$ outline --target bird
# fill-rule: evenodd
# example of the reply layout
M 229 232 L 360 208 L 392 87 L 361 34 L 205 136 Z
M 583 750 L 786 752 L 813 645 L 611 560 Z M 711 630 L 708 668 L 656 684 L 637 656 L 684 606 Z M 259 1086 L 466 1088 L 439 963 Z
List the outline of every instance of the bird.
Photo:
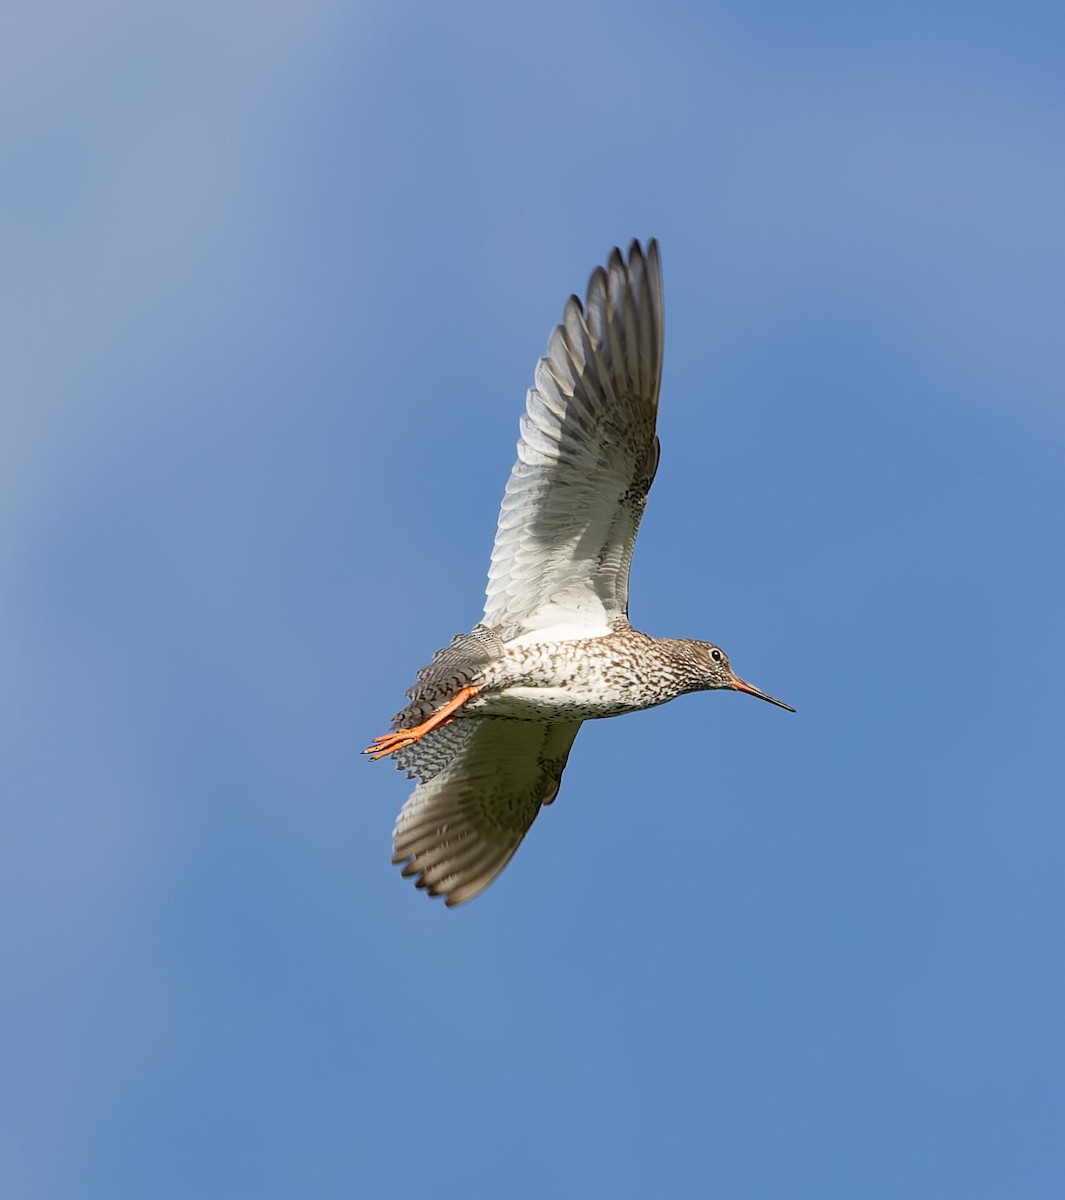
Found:
M 483 619 L 468 633 L 460 633 L 419 672 L 389 733 L 376 737 L 363 752 L 375 760 L 390 758 L 417 784 L 400 811 L 393 832 L 393 862 L 422 889 L 453 907 L 478 896 L 506 867 L 540 811 L 555 800 L 574 740 L 584 720 L 608 718 L 664 704 L 685 693 L 721 689 L 743 692 L 795 713 L 794 709 L 735 675 L 725 651 L 711 642 L 647 636 L 629 624 L 628 581 L 635 539 L 661 455 L 656 423 L 663 362 L 663 291 L 659 244 L 651 238 L 645 250 L 633 239 L 626 257 L 616 246 L 589 277 L 584 304 L 572 294 L 537 366 L 520 425 L 517 458 L 505 488 L 491 557 Z

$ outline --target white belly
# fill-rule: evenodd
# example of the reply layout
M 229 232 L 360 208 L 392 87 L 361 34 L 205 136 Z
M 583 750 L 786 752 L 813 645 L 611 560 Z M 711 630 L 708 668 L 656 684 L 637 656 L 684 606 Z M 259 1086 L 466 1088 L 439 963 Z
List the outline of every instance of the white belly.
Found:
M 577 692 L 573 688 L 512 686 L 502 691 L 474 698 L 466 707 L 466 711 L 487 715 L 539 721 L 592 719 L 618 715 L 636 707 L 614 697 L 606 698 L 591 692 Z

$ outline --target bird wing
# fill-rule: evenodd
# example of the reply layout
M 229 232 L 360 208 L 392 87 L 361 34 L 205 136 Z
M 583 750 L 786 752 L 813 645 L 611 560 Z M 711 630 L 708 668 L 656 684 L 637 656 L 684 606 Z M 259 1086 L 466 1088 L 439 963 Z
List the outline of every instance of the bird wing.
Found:
M 554 800 L 573 741 L 582 722 L 541 723 L 491 717 L 458 719 L 417 742 L 425 761 L 424 777 L 401 809 L 393 834 L 393 863 L 403 864 L 403 876 L 416 876 L 416 885 L 432 895 L 444 895 L 450 907 L 479 895 L 505 867 L 521 842 L 543 804 Z M 413 775 L 423 775 L 419 762 L 408 757 L 406 764 Z
M 578 638 L 608 633 L 615 619 L 627 619 L 628 574 L 635 537 L 659 459 L 659 444 L 655 431 L 663 352 L 663 297 L 658 245 L 651 239 L 645 254 L 634 240 L 626 262 L 618 248 L 590 276 L 585 307 L 572 295 L 539 363 L 521 422 L 518 455 L 505 491 L 490 565 L 484 623 L 490 627 L 505 626 L 519 634 L 548 630 Z

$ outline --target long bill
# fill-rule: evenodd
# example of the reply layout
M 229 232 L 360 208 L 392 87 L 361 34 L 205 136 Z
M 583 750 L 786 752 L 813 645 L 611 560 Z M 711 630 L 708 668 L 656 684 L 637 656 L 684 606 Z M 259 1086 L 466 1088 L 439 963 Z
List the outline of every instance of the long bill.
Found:
M 760 690 L 737 676 L 733 675 L 731 687 L 736 690 L 752 695 L 767 702 L 785 709 L 790 712 L 797 712 L 794 708 Z

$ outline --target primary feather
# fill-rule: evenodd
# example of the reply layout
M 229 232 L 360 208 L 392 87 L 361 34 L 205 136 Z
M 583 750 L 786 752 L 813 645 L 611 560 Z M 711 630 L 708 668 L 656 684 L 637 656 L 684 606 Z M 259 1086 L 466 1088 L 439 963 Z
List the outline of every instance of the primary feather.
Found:
M 562 322 L 551 333 L 546 355 L 539 361 L 521 422 L 518 456 L 505 490 L 489 572 L 484 624 L 519 633 L 566 628 L 576 637 L 606 633 L 615 618 L 627 619 L 628 576 L 634 541 L 660 454 L 655 430 L 663 351 L 663 304 L 658 244 L 652 239 L 645 254 L 634 241 L 625 262 L 617 248 L 591 276 L 584 308 L 575 295 L 566 303 Z

